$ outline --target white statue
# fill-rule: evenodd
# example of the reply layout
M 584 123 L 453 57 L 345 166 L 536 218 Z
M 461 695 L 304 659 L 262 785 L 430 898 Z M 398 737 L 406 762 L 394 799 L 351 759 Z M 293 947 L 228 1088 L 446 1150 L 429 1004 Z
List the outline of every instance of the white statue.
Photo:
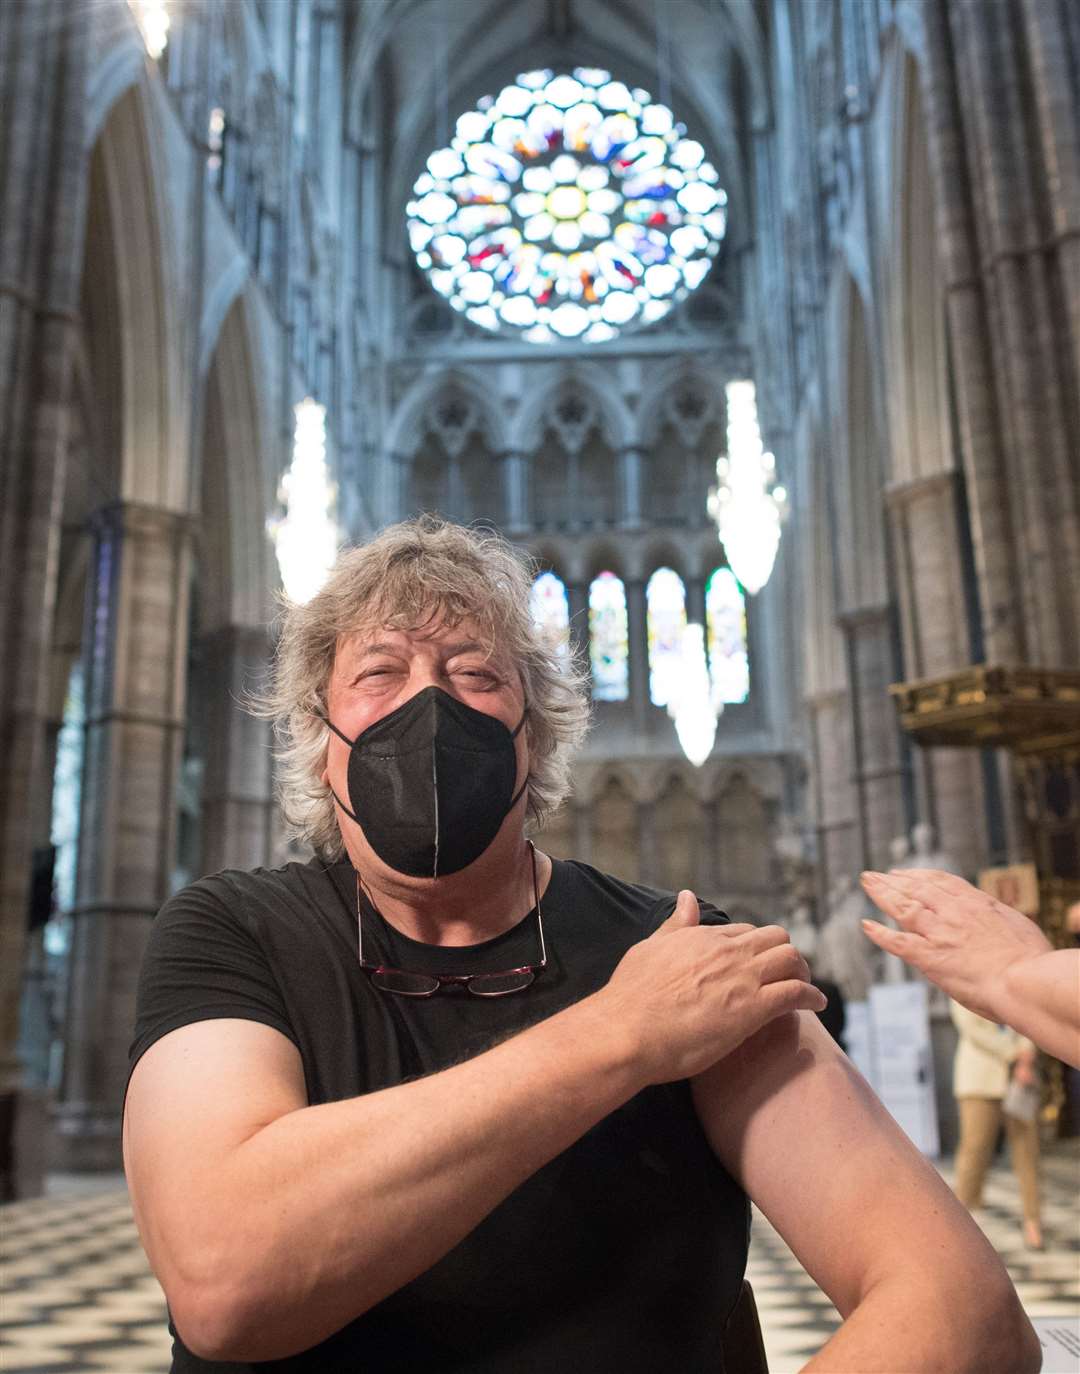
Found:
M 906 866 L 923 869 L 935 869 L 960 874 L 960 868 L 956 861 L 950 854 L 936 848 L 934 827 L 928 822 L 917 822 L 911 831 L 912 851 L 911 857 Z
M 869 989 L 874 980 L 878 952 L 862 931 L 860 920 L 871 913 L 869 903 L 848 875 L 842 875 L 835 882 L 829 894 L 829 915 L 821 930 L 817 950 L 817 966 L 821 974 L 835 982 L 840 988 L 845 1000 L 863 1001 L 868 995 Z

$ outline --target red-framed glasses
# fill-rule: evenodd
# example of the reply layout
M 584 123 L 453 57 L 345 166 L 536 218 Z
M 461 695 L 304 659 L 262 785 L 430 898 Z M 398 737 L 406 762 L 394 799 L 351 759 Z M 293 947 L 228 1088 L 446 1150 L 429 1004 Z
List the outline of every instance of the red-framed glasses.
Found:
M 459 988 L 473 996 L 492 998 L 513 994 L 529 987 L 546 967 L 547 961 L 538 884 L 535 845 L 529 840 L 534 895 L 540 951 L 540 962 L 491 973 L 456 975 L 416 972 L 364 961 L 362 946 L 361 889 L 360 875 L 356 873 L 358 939 L 358 955 L 360 966 L 368 975 L 373 985 L 382 991 L 400 996 L 422 998 L 432 997 L 443 988 Z

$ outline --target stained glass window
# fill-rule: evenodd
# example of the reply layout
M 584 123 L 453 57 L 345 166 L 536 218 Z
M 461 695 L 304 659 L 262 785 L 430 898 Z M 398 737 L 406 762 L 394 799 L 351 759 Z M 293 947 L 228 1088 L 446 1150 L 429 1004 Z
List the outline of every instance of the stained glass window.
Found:
M 553 572 L 545 572 L 534 580 L 531 591 L 530 602 L 532 617 L 535 624 L 547 631 L 560 653 L 568 652 L 569 634 L 569 605 L 565 585 Z
M 459 117 L 451 144 L 432 153 L 407 205 L 409 238 L 419 266 L 454 308 L 485 329 L 518 332 L 537 343 L 576 338 L 597 342 L 612 338 L 624 327 L 657 321 L 704 279 L 726 229 L 726 195 L 702 145 L 689 137 L 670 109 L 639 88 L 631 89 L 604 70 L 578 67 L 572 73 L 532 70 Z
M 730 568 L 717 568 L 709 577 L 706 587 L 706 612 L 710 679 L 715 702 L 723 704 L 745 703 L 749 694 L 749 663 L 748 659 L 745 594 Z
M 624 584 L 613 572 L 603 571 L 595 578 L 589 589 L 589 614 L 590 648 L 594 698 L 601 701 L 622 701 L 628 698 L 628 617 Z
M 648 583 L 646 593 L 651 701 L 658 706 L 667 706 L 671 698 L 672 682 L 680 670 L 683 634 L 687 622 L 684 584 L 677 573 L 666 567 L 655 570 Z

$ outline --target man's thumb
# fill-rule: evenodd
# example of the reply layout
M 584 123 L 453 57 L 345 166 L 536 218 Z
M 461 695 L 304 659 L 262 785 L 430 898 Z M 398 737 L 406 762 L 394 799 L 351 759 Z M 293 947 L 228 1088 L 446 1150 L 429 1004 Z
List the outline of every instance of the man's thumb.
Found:
M 692 926 L 700 923 L 700 906 L 696 896 L 691 890 L 685 889 L 680 891 L 672 914 L 658 927 L 658 931 L 671 930 Z

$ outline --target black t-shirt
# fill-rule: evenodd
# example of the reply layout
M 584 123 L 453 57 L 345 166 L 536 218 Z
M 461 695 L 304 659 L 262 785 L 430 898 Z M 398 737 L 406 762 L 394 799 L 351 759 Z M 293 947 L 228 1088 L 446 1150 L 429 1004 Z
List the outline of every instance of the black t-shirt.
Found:
M 594 1374 L 721 1371 L 720 1333 L 740 1291 L 749 1237 L 748 1199 L 715 1158 L 700 1126 L 686 1081 L 643 1090 L 522 1184 L 430 1269 L 316 1347 L 287 1359 L 254 1365 L 203 1361 L 174 1339 L 173 1374 L 250 1370 L 432 1374 L 550 1374 L 576 1367 Z M 310 1105 L 348 1099 L 448 1067 L 561 1010 L 604 985 L 623 954 L 671 913 L 674 897 L 613 879 L 580 862 L 557 861 L 541 905 L 549 965 L 526 991 L 490 1000 L 446 990 L 429 999 L 403 999 L 375 988 L 358 964 L 355 881 L 351 865 L 313 862 L 251 872 L 225 872 L 203 879 L 168 901 L 154 924 L 140 980 L 131 1066 L 162 1035 L 191 1022 L 222 1017 L 248 1018 L 276 1028 L 295 1043 L 301 1055 Z M 399 933 L 364 904 L 364 960 L 436 973 L 496 971 L 539 961 L 536 910 L 497 938 L 469 948 L 422 945 Z M 704 919 L 727 920 L 708 907 Z

